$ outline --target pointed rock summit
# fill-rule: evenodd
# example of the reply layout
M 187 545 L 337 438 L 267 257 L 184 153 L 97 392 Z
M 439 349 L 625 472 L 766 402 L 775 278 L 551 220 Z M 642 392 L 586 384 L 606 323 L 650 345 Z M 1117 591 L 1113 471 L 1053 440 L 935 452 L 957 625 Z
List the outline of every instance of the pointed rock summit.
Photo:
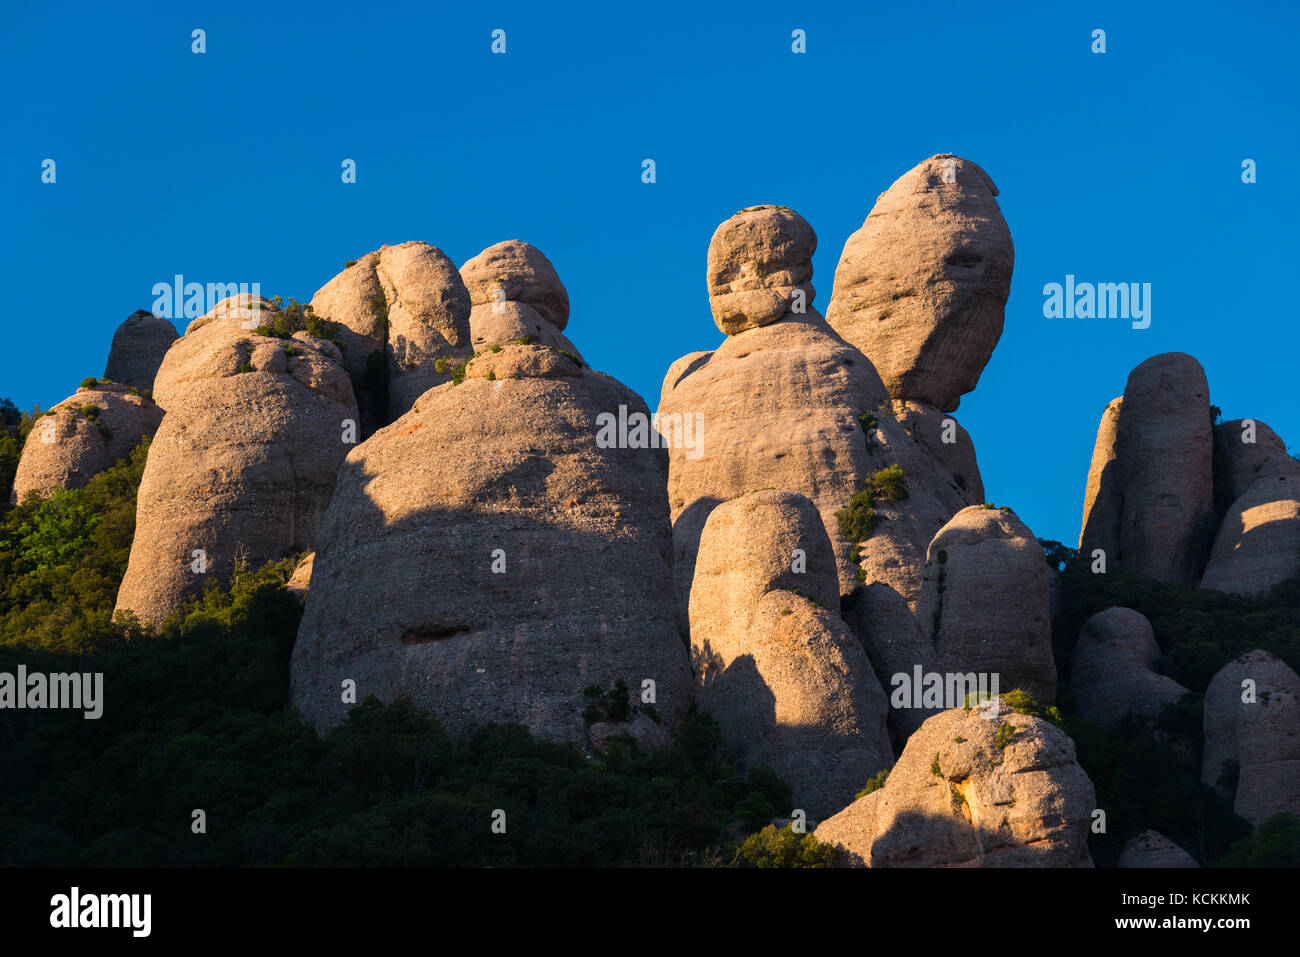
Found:
M 690 600 L 691 645 L 700 705 L 717 719 L 724 739 L 746 763 L 768 765 L 792 787 L 796 805 L 816 817 L 844 808 L 869 778 L 894 763 L 886 726 L 887 702 L 861 644 L 840 618 L 837 564 L 817 509 L 804 496 L 782 491 L 758 491 L 722 504 L 711 512 L 703 533 Z
M 999 192 L 990 178 L 976 163 L 948 154 L 939 154 L 917 165 L 880 195 L 861 228 L 848 239 L 835 273 L 833 294 L 826 316 L 832 327 L 872 361 L 893 398 L 920 401 L 947 413 L 956 409 L 962 395 L 973 390 L 1001 335 L 1014 260 L 1012 237 L 995 198 Z
M 172 343 L 179 337 L 173 322 L 144 310 L 137 310 L 122 323 L 114 333 L 104 375 L 106 379 L 142 390 L 152 389 L 155 375 Z
M 169 351 L 156 379 L 155 395 L 167 411 L 152 444 L 137 499 L 137 526 L 126 573 L 118 593 L 117 610 L 132 610 L 144 622 L 159 622 L 202 591 L 207 581 L 227 582 L 238 562 L 253 567 L 312 546 L 341 462 L 349 449 L 347 420 L 357 421 L 357 409 L 337 346 L 301 331 L 284 340 L 252 331 L 275 320 L 278 309 L 268 300 L 242 295 L 219 303 L 213 311 L 193 321 Z
M 163 417 L 163 410 L 134 388 L 114 382 L 98 381 L 94 386 L 83 386 L 75 394 L 56 405 L 35 421 L 24 446 L 14 477 L 11 501 L 20 503 L 31 491 L 48 498 L 56 489 L 82 489 L 93 476 L 127 457 L 143 438 L 154 436 Z
M 345 365 L 360 408 L 362 438 L 405 413 L 420 394 L 451 377 L 450 371 L 439 371 L 439 359 L 458 364 L 471 355 L 469 319 L 470 295 L 453 263 L 440 249 L 427 243 L 411 241 L 395 246 L 384 246 L 351 263 L 317 292 L 310 303 L 316 315 L 342 325 L 340 339 Z
M 349 454 L 322 528 L 291 668 L 292 699 L 311 724 L 322 730 L 343 721 L 349 706 L 340 695 L 345 681 L 355 682 L 356 700 L 409 698 L 458 734 L 484 722 L 519 722 L 541 737 L 599 747 L 613 720 L 635 736 L 649 722 L 672 723 L 691 702 L 689 659 L 675 619 L 663 449 L 598 442 L 599 417 L 623 407 L 649 418 L 643 400 L 616 380 L 581 365 L 549 345 L 511 344 L 479 354 L 464 366 L 463 379 L 438 386 L 421 395 L 407 414 L 374 434 Z

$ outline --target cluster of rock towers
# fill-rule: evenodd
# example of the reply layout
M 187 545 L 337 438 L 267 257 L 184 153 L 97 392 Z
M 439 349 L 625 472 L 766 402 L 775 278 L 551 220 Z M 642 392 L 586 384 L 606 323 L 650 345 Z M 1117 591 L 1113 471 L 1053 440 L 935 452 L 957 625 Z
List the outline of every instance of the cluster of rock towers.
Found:
M 538 735 L 595 749 L 617 733 L 654 745 L 694 702 L 715 716 L 729 745 L 745 760 L 773 766 L 827 839 L 865 865 L 1090 865 L 1086 837 L 1096 799 L 1065 732 L 1037 717 L 916 694 L 909 707 L 890 706 L 898 675 L 993 675 L 1051 705 L 1058 689 L 1050 636 L 1053 571 L 1032 531 L 1009 509 L 986 504 L 973 441 L 951 413 L 976 385 L 1002 333 L 1015 253 L 992 179 L 975 163 L 945 154 L 925 160 L 888 188 L 844 247 L 825 317 L 814 307 L 812 226 L 786 206 L 744 208 L 716 229 L 706 259 L 709 305 L 723 343 L 672 362 L 662 384 L 657 419 L 701 422 L 697 449 L 671 441 L 612 446 L 596 440 L 600 414 L 651 411 L 637 394 L 589 365 L 565 335 L 570 299 L 549 259 L 517 239 L 492 246 L 458 268 L 438 248 L 418 241 L 383 247 L 352 262 L 312 297 L 312 312 L 337 325 L 337 344 L 299 330 L 288 339 L 260 333 L 280 307 L 246 295 L 224 301 L 177 337 L 169 322 L 137 312 L 117 331 L 105 375 L 51 410 L 53 441 L 34 430 L 23 453 L 14 495 L 80 486 L 151 436 L 119 610 L 156 624 L 235 568 L 311 551 L 294 583 L 306 600 L 292 663 L 292 700 L 318 730 L 342 722 L 353 700 L 409 698 L 458 732 L 486 721 L 522 722 Z M 1300 468 L 1263 422 L 1212 423 L 1205 376 L 1192 357 L 1172 353 L 1145 361 L 1103 415 L 1087 489 L 1080 548 L 1117 568 L 1190 585 L 1251 594 L 1295 573 L 1300 544 Z M 1260 651 L 1226 667 L 1206 709 L 1206 783 L 1231 759 L 1241 766 L 1238 809 L 1251 820 L 1300 804 L 1300 788 L 1272 785 L 1280 768 L 1300 780 L 1300 754 L 1270 727 L 1300 728 L 1300 678 Z M 1149 622 L 1129 609 L 1110 609 L 1087 623 L 1074 654 L 1072 688 L 1082 710 L 1105 724 L 1178 698 L 1184 689 L 1152 668 L 1158 652 Z M 1232 682 L 1244 669 L 1274 690 L 1268 719 L 1233 705 Z M 592 687 L 606 693 L 628 694 L 620 720 L 583 719 Z M 1214 455 L 1226 462 L 1231 488 L 1214 487 Z M 885 786 L 856 800 L 866 781 L 887 769 Z

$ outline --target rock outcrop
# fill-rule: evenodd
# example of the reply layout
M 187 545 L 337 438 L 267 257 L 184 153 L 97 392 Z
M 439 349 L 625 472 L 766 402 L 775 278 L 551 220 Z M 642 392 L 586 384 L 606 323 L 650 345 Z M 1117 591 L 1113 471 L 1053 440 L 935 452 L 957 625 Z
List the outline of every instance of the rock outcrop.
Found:
M 112 341 L 104 375 L 105 379 L 142 390 L 152 389 L 155 375 L 172 343 L 178 338 L 176 328 L 170 320 L 156 316 L 146 310 L 137 310 L 116 329 Z
M 758 491 L 722 504 L 711 512 L 702 535 L 690 601 L 691 644 L 698 703 L 717 719 L 724 739 L 746 763 L 768 765 L 793 788 L 795 805 L 816 818 L 844 807 L 872 776 L 894 763 L 886 729 L 886 701 L 863 647 L 840 618 L 837 564 L 818 511 L 805 496 L 782 491 Z
M 342 325 L 340 336 L 344 361 L 360 409 L 362 438 L 405 413 L 420 394 L 452 377 L 450 370 L 438 371 L 438 359 L 456 365 L 470 356 L 470 294 L 452 261 L 438 248 L 422 242 L 408 242 L 395 246 L 385 246 L 354 261 L 317 292 L 310 303 L 316 315 Z
M 518 240 L 510 240 L 490 247 L 468 261 L 460 269 L 471 298 L 470 326 L 474 351 L 480 352 L 493 346 L 533 342 L 555 347 L 582 359 L 577 347 L 562 333 L 569 316 L 569 300 L 566 290 L 549 260 L 537 248 Z
M 1080 553 L 1087 562 L 1092 563 L 1096 549 L 1104 553 L 1108 571 L 1113 566 L 1120 551 L 1120 523 L 1123 506 L 1123 494 L 1117 458 L 1118 424 L 1123 402 L 1122 396 L 1109 401 L 1102 414 L 1093 451 L 1085 493 L 1085 499 L 1079 544 Z
M 1216 451 L 1220 453 L 1226 475 L 1226 504 L 1236 500 L 1249 490 L 1259 472 L 1267 465 L 1289 468 L 1288 463 L 1299 465 L 1288 454 L 1284 440 L 1263 421 L 1238 419 L 1214 425 L 1213 432 Z
M 840 847 L 850 865 L 876 867 L 1092 867 L 1087 841 L 1095 798 L 1092 784 L 1076 759 L 1074 743 L 1067 734 L 1044 720 L 1013 712 L 1000 700 L 984 708 L 950 710 L 928 719 L 910 739 L 883 786 L 817 826 L 817 840 Z
M 1149 868 L 1199 868 L 1199 864 L 1190 854 L 1155 830 L 1146 830 L 1125 843 L 1118 861 L 1117 867 L 1126 869 Z
M 934 407 L 918 401 L 894 399 L 891 405 L 894 415 L 907 433 L 945 468 L 957 486 L 971 503 L 983 503 L 985 493 L 973 443 L 968 433 L 953 416 L 941 412 Z
M 1012 237 L 995 198 L 999 193 L 989 176 L 977 164 L 949 154 L 938 154 L 912 168 L 881 194 L 860 229 L 848 239 L 837 267 L 827 319 L 834 329 L 871 359 L 893 398 L 921 401 L 945 412 L 956 410 L 962 395 L 973 390 L 1001 335 L 1014 260 Z
M 1202 757 L 1202 783 L 1218 788 L 1225 797 L 1233 798 L 1236 813 L 1256 826 L 1274 814 L 1287 811 L 1300 817 L 1300 677 L 1284 662 L 1261 650 L 1255 650 L 1228 664 L 1214 676 L 1206 690 L 1203 715 L 1204 745 Z M 1231 778 L 1236 775 L 1235 798 L 1231 788 Z
M 608 713 L 589 713 L 592 725 L 625 717 L 634 736 L 638 715 L 671 723 L 692 699 L 689 659 L 675 621 L 664 453 L 658 448 L 622 447 L 598 439 L 604 415 L 617 416 L 620 406 L 649 418 L 641 398 L 613 379 L 574 362 L 549 346 L 512 344 L 469 361 L 463 382 L 437 386 L 418 398 L 409 412 L 350 452 L 320 533 L 308 597 L 291 665 L 292 700 L 318 730 L 345 718 L 344 682 L 354 682 L 357 701 L 407 696 L 457 734 L 484 722 L 520 722 L 545 739 L 588 744 L 586 709 L 608 707 Z M 631 693 L 617 691 L 621 679 Z
M 1288 456 L 1284 442 L 1265 423 L 1237 420 L 1215 428 L 1215 434 L 1233 500 L 1222 519 L 1199 587 L 1246 595 L 1258 594 L 1300 572 L 1300 463 Z
M 1070 687 L 1081 717 L 1106 727 L 1113 726 L 1129 714 L 1148 718 L 1155 717 L 1165 705 L 1176 702 L 1188 690 L 1171 678 L 1156 673 L 1151 666 L 1159 656 L 1159 649 L 1150 622 L 1140 613 L 1128 608 L 1110 607 L 1092 616 L 1083 626 L 1071 660 Z
M 892 588 L 881 582 L 873 582 L 855 593 L 844 618 L 862 642 L 890 705 L 887 721 L 895 752 L 900 752 L 906 740 L 928 718 L 945 710 L 942 705 L 927 707 L 914 695 L 908 700 L 894 695 L 905 681 L 914 686 L 915 669 L 919 667 L 923 675 L 941 671 L 933 644 L 905 599 Z
M 125 385 L 101 381 L 92 386 L 82 387 L 72 396 L 57 404 L 35 422 L 24 446 L 14 477 L 11 501 L 20 502 L 32 491 L 48 498 L 56 489 L 82 489 L 93 476 L 128 456 L 144 437 L 153 437 L 164 414 L 156 404 Z
M 674 362 L 665 377 L 658 413 L 658 428 L 668 442 L 670 460 L 669 499 L 672 511 L 677 582 L 683 623 L 699 537 L 710 511 L 720 503 L 755 490 L 773 488 L 808 496 L 820 512 L 838 561 L 841 593 L 848 594 L 859 584 L 859 562 L 866 581 L 885 581 L 913 602 L 917 594 L 925 546 L 936 530 L 968 500 L 942 466 L 911 439 L 893 416 L 886 391 L 867 358 L 835 334 L 811 303 L 811 283 L 791 287 L 786 278 L 810 274 L 811 263 L 798 267 L 784 260 L 775 301 L 763 290 L 727 283 L 726 304 L 717 307 L 719 326 L 744 327 L 711 352 L 692 353 Z M 779 207 L 758 207 L 739 214 L 741 224 L 715 233 L 726 241 L 726 255 L 711 251 L 711 261 L 726 261 L 734 275 L 752 279 L 777 262 L 773 249 L 811 249 L 805 222 Z M 859 509 L 864 521 L 841 523 L 836 513 L 847 510 L 875 473 L 891 465 L 899 465 L 907 483 L 907 498 L 877 499 L 873 511 Z M 790 311 L 773 321 L 767 311 L 791 289 L 808 290 L 804 313 Z M 762 237 L 747 265 L 737 239 L 752 234 Z M 788 243 L 770 236 L 768 227 L 791 230 Z
M 764 205 L 741 210 L 718 227 L 710 242 L 707 265 L 707 280 L 711 312 L 720 331 L 730 335 L 776 322 L 792 312 L 803 313 L 814 299 L 812 257 L 817 247 L 817 237 L 811 226 L 799 215 L 787 207 Z
M 567 324 L 570 307 L 567 291 L 550 261 L 539 249 L 519 240 L 508 240 L 489 247 L 462 265 L 460 272 L 473 306 L 507 302 L 524 303 L 537 312 L 545 322 L 561 332 Z
M 210 313 L 193 321 L 169 352 L 156 378 L 155 395 L 167 412 L 151 446 L 137 501 L 137 527 L 128 567 L 118 595 L 117 609 L 133 611 L 142 621 L 157 622 L 176 611 L 210 579 L 226 582 L 239 562 L 252 567 L 311 547 L 333 489 L 337 472 L 348 450 L 348 419 L 355 425 L 357 409 L 339 350 L 332 343 L 300 332 L 285 340 L 253 333 L 276 309 L 270 302 L 243 295 L 223 301 Z
M 1009 509 L 974 505 L 958 512 L 935 536 L 927 551 L 921 596 L 916 611 L 918 622 L 927 631 L 944 672 L 998 675 L 1001 691 L 1024 689 L 1046 705 L 1056 701 L 1056 670 L 1051 647 L 1050 606 L 1050 571 L 1041 545 L 1023 522 Z
M 1145 360 L 1130 373 L 1121 402 L 1112 402 L 1102 416 L 1086 494 L 1081 546 L 1089 557 L 1095 548 L 1106 549 L 1107 571 L 1120 570 L 1170 583 L 1192 584 L 1212 544 L 1215 526 L 1212 481 L 1213 440 L 1208 386 L 1203 369 L 1193 357 L 1182 353 L 1164 353 Z

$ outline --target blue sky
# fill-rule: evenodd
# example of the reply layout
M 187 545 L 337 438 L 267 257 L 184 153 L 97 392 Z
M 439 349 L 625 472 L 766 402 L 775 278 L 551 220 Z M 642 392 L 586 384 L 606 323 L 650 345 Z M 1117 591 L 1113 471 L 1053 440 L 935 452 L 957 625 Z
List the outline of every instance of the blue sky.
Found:
M 176 272 L 196 281 L 259 281 L 264 292 L 306 299 L 349 260 L 383 244 L 418 239 L 439 245 L 458 265 L 491 243 L 518 237 L 539 246 L 555 263 L 573 302 L 568 333 L 595 367 L 621 378 L 656 406 L 662 374 L 676 356 L 718 344 L 703 282 L 708 241 L 717 224 L 741 207 L 771 202 L 796 208 L 819 233 L 815 305 L 825 311 L 842 245 L 889 183 L 928 155 L 949 151 L 978 162 L 994 177 L 1017 250 L 1004 335 L 978 386 L 956 413 L 974 439 L 990 501 L 1013 506 L 1040 537 L 1075 543 L 1097 418 L 1136 364 L 1159 351 L 1187 351 L 1201 359 L 1224 417 L 1258 416 L 1300 448 L 1296 377 L 1297 78 L 1292 45 L 1300 17 L 1288 4 L 929 4 L 618 4 L 614 10 L 562 4 L 231 4 L 104 6 L 79 3 L 7 9 L 0 44 L 0 203 L 6 307 L 0 390 L 22 406 L 54 404 L 102 369 L 113 329 Z M 1044 319 L 1042 286 L 1070 273 L 1082 280 L 1152 283 L 1152 327 L 1135 331 L 1122 321 Z M 357 184 L 340 182 L 342 159 L 357 160 Z M 190 53 L 192 29 L 207 30 L 207 53 Z M 492 29 L 506 30 L 507 54 L 490 53 Z M 807 54 L 790 52 L 792 29 L 806 30 Z M 642 159 L 657 161 L 657 183 L 641 183 Z M 57 183 L 41 184 L 43 159 L 57 161 Z M 1256 160 L 1258 183 L 1241 183 L 1243 159 Z M 1095 28 L 1106 30 L 1107 53 L 1089 51 Z

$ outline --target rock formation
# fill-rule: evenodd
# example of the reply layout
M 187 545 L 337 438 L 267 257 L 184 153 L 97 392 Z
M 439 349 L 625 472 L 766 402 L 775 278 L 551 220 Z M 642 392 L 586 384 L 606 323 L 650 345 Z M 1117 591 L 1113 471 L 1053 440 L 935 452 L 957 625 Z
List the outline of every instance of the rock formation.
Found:
M 316 315 L 343 325 L 340 336 L 344 360 L 360 409 L 362 438 L 406 412 L 420 393 L 451 378 L 451 371 L 438 371 L 439 358 L 455 365 L 470 357 L 470 295 L 452 261 L 436 247 L 422 242 L 408 242 L 395 246 L 385 246 L 352 262 L 317 292 L 310 303 Z
M 1232 501 L 1221 522 L 1199 587 L 1246 595 L 1258 594 L 1300 571 L 1300 463 L 1288 456 L 1284 443 L 1265 423 L 1236 420 L 1215 428 L 1215 441 L 1219 447 Z
M 1284 440 L 1263 421 L 1238 419 L 1215 425 L 1213 429 L 1215 448 L 1221 455 L 1226 475 L 1226 504 L 1236 500 L 1249 490 L 1259 472 L 1267 465 L 1289 468 L 1288 464 L 1299 465 L 1288 454 Z
M 1113 566 L 1120 551 L 1120 521 L 1123 505 L 1123 494 L 1117 458 L 1118 424 L 1124 398 L 1118 397 L 1109 402 L 1101 416 L 1088 476 L 1079 545 L 1080 554 L 1089 563 L 1093 562 L 1095 550 L 1101 550 L 1104 554 L 1108 570 Z
M 251 567 L 311 547 L 347 449 L 348 420 L 355 424 L 357 409 L 339 351 L 332 343 L 300 332 L 285 340 L 253 333 L 276 309 L 270 302 L 243 295 L 223 301 L 210 313 L 193 321 L 169 352 L 156 378 L 155 395 L 167 412 L 151 446 L 137 501 L 137 527 L 128 567 L 118 595 L 117 609 L 134 611 L 142 621 L 157 622 L 178 609 L 211 578 L 224 583 L 241 560 Z
M 1092 616 L 1083 626 L 1071 660 L 1070 687 L 1080 716 L 1105 727 L 1112 726 L 1129 714 L 1150 718 L 1156 716 L 1165 705 L 1176 702 L 1188 690 L 1170 678 L 1156 673 L 1151 666 L 1160 654 L 1150 622 L 1141 613 L 1127 608 L 1111 607 Z
M 718 327 L 724 334 L 732 335 L 778 321 L 789 314 L 805 312 L 816 296 L 811 281 L 817 238 L 811 226 L 799 215 L 786 206 L 754 206 L 740 211 L 718 227 L 710 242 L 707 264 L 707 280 L 711 311 Z
M 957 486 L 971 503 L 983 503 L 985 493 L 973 443 L 969 435 L 953 416 L 941 412 L 934 407 L 918 401 L 894 399 L 891 404 L 894 415 L 907 433 L 945 468 Z
M 901 706 L 896 706 L 892 696 L 898 685 L 894 676 L 900 675 L 913 682 L 916 667 L 920 666 L 922 675 L 941 671 L 933 643 L 905 599 L 885 583 L 873 582 L 856 592 L 845 616 L 852 630 L 861 640 L 890 704 L 887 721 L 895 752 L 900 752 L 906 740 L 928 718 L 945 710 L 942 705 L 928 708 L 914 698 Z
M 127 386 L 111 382 L 98 382 L 81 388 L 72 396 L 57 404 L 35 422 L 24 446 L 14 477 L 11 501 L 21 502 L 32 490 L 47 498 L 55 489 L 82 489 L 91 477 L 127 457 L 143 438 L 153 436 L 163 416 L 162 410 L 153 402 Z
M 1236 775 L 1234 811 L 1256 827 L 1275 813 L 1288 812 L 1300 816 L 1300 678 L 1286 663 L 1261 650 L 1255 650 L 1226 665 L 1212 679 L 1205 693 L 1203 718 L 1204 746 L 1202 757 L 1202 783 L 1216 787 L 1227 797 L 1232 797 L 1231 778 Z
M 104 375 L 105 379 L 143 390 L 152 389 L 155 375 L 172 343 L 178 338 L 176 328 L 170 320 L 156 316 L 144 310 L 137 310 L 122 323 L 114 333 Z
M 1146 830 L 1125 843 L 1117 864 L 1118 868 L 1199 868 L 1199 864 L 1190 854 L 1155 830 Z
M 463 382 L 438 385 L 417 399 L 410 411 L 350 452 L 320 533 L 311 584 L 292 661 L 292 698 L 305 717 L 320 730 L 344 720 L 343 682 L 355 682 L 356 702 L 373 695 L 387 702 L 404 695 L 441 718 L 454 733 L 484 722 L 520 722 L 540 737 L 583 744 L 588 740 L 584 710 L 591 725 L 628 718 L 628 732 L 635 735 L 638 716 L 670 722 L 687 708 L 692 693 L 688 656 L 675 622 L 664 452 L 602 439 L 603 415 L 618 416 L 620 406 L 649 419 L 644 403 L 625 386 L 539 343 L 486 351 L 465 365 Z M 583 690 L 602 696 L 596 706 Z M 623 679 L 631 694 L 616 691 Z M 653 681 L 653 709 L 646 697 Z
M 462 265 L 460 272 L 473 306 L 505 302 L 518 302 L 528 305 L 556 330 L 563 331 L 567 324 L 570 306 L 567 292 L 549 259 L 536 248 L 519 240 L 508 240 L 489 247 Z
M 1050 610 L 1050 573 L 1041 544 L 1010 509 L 973 505 L 958 512 L 935 536 L 927 551 L 921 595 L 916 612 L 921 627 L 927 631 L 943 669 L 952 673 L 998 674 L 1000 690 L 1024 689 L 1046 705 L 1056 701 L 1056 670 L 1051 647 Z
M 928 719 L 910 739 L 882 788 L 866 795 L 816 827 L 815 837 L 844 851 L 849 865 L 876 867 L 1092 867 L 1087 841 L 1095 799 L 1093 786 L 1076 760 L 1074 743 L 1067 734 L 1046 721 L 1014 712 L 1000 701 L 983 708 L 950 710 Z
M 1212 493 L 1212 435 L 1208 385 L 1199 362 L 1183 353 L 1164 353 L 1142 362 L 1129 376 L 1121 402 L 1109 405 L 1100 426 L 1086 496 L 1081 546 L 1090 555 L 1093 548 L 1114 548 L 1106 554 L 1108 570 L 1122 570 L 1166 582 L 1191 584 L 1213 540 L 1215 522 Z
M 740 213 L 716 232 L 710 254 L 710 288 L 723 289 L 724 303 L 712 306 L 719 329 L 741 328 L 714 351 L 689 354 L 673 363 L 665 377 L 657 423 L 670 448 L 669 502 L 672 510 L 678 591 L 684 615 L 698 540 L 710 511 L 720 503 L 757 489 L 774 488 L 806 495 L 820 512 L 837 557 L 841 593 L 848 594 L 859 584 L 859 561 L 866 581 L 884 581 L 914 602 L 926 543 L 943 523 L 968 500 L 942 466 L 911 439 L 892 415 L 887 393 L 867 358 L 837 336 L 812 306 L 809 280 L 811 263 L 794 264 L 783 250 L 811 250 L 810 226 L 782 207 L 756 207 Z M 906 482 L 906 498 L 877 498 L 873 509 L 859 507 L 842 529 L 837 513 L 848 510 L 876 472 L 898 464 Z M 792 309 L 773 321 L 770 311 L 789 297 Z M 756 237 L 751 259 L 742 264 L 745 237 Z M 784 241 L 775 233 L 789 231 Z
M 563 333 L 569 314 L 569 296 L 549 260 L 537 248 L 518 240 L 509 240 L 490 247 L 464 264 L 460 269 L 471 299 L 470 325 L 474 351 L 480 352 L 494 345 L 504 345 L 525 340 L 555 347 L 583 359 L 577 349 Z
M 714 508 L 703 530 L 690 599 L 691 644 L 698 703 L 717 719 L 724 739 L 747 764 L 767 764 L 793 788 L 795 805 L 818 817 L 844 807 L 871 777 L 894 762 L 885 724 L 887 702 L 862 646 L 840 618 L 837 564 L 818 512 L 805 496 L 782 491 L 755 491 Z
M 995 199 L 998 192 L 989 176 L 976 163 L 942 153 L 924 161 L 894 182 L 877 200 L 860 229 L 848 239 L 838 265 L 827 320 L 838 333 L 864 353 L 875 366 L 893 398 L 921 401 L 946 413 L 956 409 L 962 395 L 973 390 L 1002 333 L 1014 258 L 1012 238 Z

